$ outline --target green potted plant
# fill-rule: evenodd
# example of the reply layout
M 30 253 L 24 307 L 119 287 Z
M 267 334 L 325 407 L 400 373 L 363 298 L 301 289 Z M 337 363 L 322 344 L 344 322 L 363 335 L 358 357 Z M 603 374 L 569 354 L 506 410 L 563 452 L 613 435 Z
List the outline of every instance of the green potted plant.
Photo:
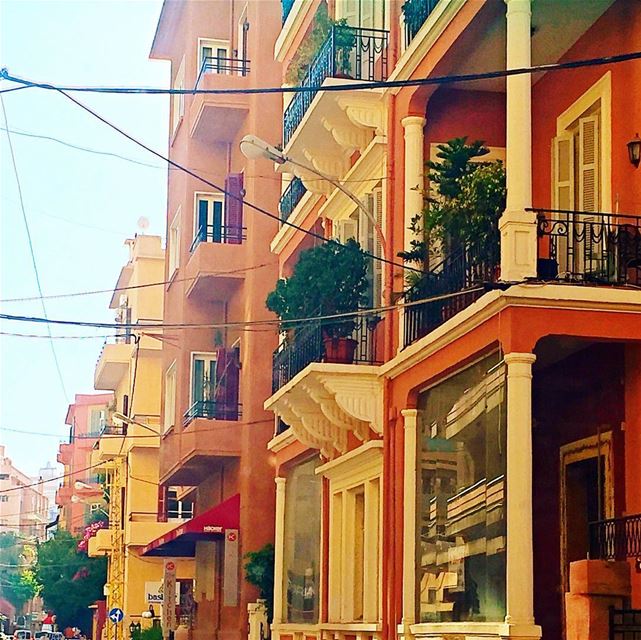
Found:
M 505 170 L 501 161 L 485 162 L 477 160 L 490 152 L 481 140 L 467 144 L 467 137 L 453 139 L 444 144 L 438 146 L 437 161 L 427 162 L 430 190 L 426 197 L 424 209 L 412 221 L 410 228 L 415 238 L 410 244 L 412 248 L 398 254 L 408 262 L 417 264 L 428 273 L 437 262 L 463 248 L 475 248 L 470 254 L 472 259 L 498 262 L 500 239 L 498 221 L 504 210 L 506 198 Z M 408 288 L 416 287 L 419 283 L 430 284 L 420 275 L 410 272 L 407 278 Z
M 367 287 L 367 257 L 355 240 L 351 239 L 344 245 L 334 242 L 328 242 L 302 252 L 291 276 L 278 281 L 274 290 L 267 297 L 265 305 L 281 319 L 281 328 L 291 334 L 289 339 L 295 341 L 297 328 L 291 321 L 295 319 L 328 316 L 356 311 L 365 303 Z M 357 343 L 351 337 L 356 325 L 355 315 L 345 318 L 320 320 L 324 346 L 325 362 L 352 362 Z
M 268 543 L 257 551 L 249 552 L 244 556 L 247 561 L 244 566 L 245 572 L 245 580 L 259 589 L 259 597 L 265 600 L 265 605 L 267 609 L 268 621 L 272 620 L 274 589 L 274 546 Z

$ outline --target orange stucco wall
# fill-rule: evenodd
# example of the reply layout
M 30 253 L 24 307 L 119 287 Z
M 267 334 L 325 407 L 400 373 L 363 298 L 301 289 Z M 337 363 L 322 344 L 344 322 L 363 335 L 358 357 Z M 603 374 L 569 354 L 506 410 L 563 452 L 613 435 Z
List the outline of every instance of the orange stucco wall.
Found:
M 612 91 L 612 210 L 617 211 L 616 201 L 618 197 L 618 211 L 637 215 L 641 213 L 641 169 L 635 169 L 628 159 L 626 144 L 641 127 L 641 61 L 637 60 L 619 64 L 590 67 L 547 74 L 533 86 L 533 166 L 544 168 L 533 172 L 533 200 L 535 206 L 551 206 L 551 140 L 556 134 L 556 118 L 573 103 L 606 73 L 611 73 Z M 618 0 L 575 44 L 560 61 L 587 59 L 623 52 L 638 51 L 641 47 L 641 3 Z

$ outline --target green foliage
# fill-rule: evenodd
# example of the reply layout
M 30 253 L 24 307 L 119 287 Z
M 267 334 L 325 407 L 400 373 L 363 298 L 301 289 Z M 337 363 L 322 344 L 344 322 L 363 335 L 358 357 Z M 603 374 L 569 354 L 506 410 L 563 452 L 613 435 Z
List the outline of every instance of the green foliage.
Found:
M 32 571 L 28 569 L 21 571 L 10 571 L 2 575 L 2 592 L 9 602 L 15 606 L 17 611 L 21 611 L 24 604 L 37 595 L 39 590 L 39 586 Z
M 344 245 L 334 242 L 328 242 L 302 252 L 291 277 L 279 280 L 274 290 L 266 298 L 266 307 L 278 315 L 283 330 L 294 328 L 293 324 L 286 321 L 294 319 L 337 314 L 355 311 L 365 302 L 367 287 L 367 258 L 356 241 L 351 239 Z M 350 335 L 354 328 L 354 319 L 335 321 L 322 321 L 324 335 L 335 337 Z
M 274 581 L 274 546 L 271 544 L 267 544 L 257 551 L 249 552 L 244 556 L 247 561 L 244 566 L 245 572 L 245 580 L 259 589 L 260 598 L 265 599 L 268 615 L 268 619 L 272 620 Z
M 0 533 L 0 592 L 19 612 L 27 601 L 37 595 L 39 586 L 31 570 L 19 568 L 30 562 L 34 555 L 32 547 L 27 545 L 13 532 Z
M 162 629 L 160 626 L 153 626 L 142 630 L 136 634 L 136 640 L 162 640 L 163 636 Z
M 107 578 L 107 565 L 106 558 L 88 558 L 85 554 L 77 552 L 78 539 L 74 538 L 69 532 L 61 530 L 55 533 L 54 537 L 38 546 L 37 559 L 34 569 L 35 578 L 41 586 L 41 594 L 47 608 L 55 611 L 58 617 L 58 624 L 63 627 L 69 625 L 77 625 L 77 621 L 86 617 L 87 606 L 103 597 L 103 588 Z
M 285 79 L 288 84 L 298 85 L 303 81 L 309 68 L 323 45 L 327 40 L 333 27 L 344 27 L 348 25 L 345 19 L 333 20 L 329 17 L 327 3 L 321 2 L 314 18 L 314 23 L 310 32 L 303 40 L 292 60 L 287 70 Z M 338 65 L 342 73 L 349 73 L 350 67 L 349 54 L 356 42 L 354 32 L 348 29 L 337 29 L 335 33 Z
M 467 145 L 467 137 L 453 139 L 444 144 L 438 146 L 437 161 L 428 162 L 430 189 L 424 208 L 411 222 L 410 229 L 416 239 L 412 240 L 410 250 L 397 254 L 408 262 L 417 264 L 423 269 L 430 270 L 430 248 L 439 247 L 440 259 L 463 246 L 473 245 L 484 248 L 488 254 L 498 253 L 499 241 L 498 220 L 505 207 L 506 190 L 505 183 L 505 171 L 501 162 L 478 162 L 473 160 L 488 154 L 488 150 L 480 140 Z M 411 272 L 406 279 L 409 287 L 416 286 L 417 274 Z

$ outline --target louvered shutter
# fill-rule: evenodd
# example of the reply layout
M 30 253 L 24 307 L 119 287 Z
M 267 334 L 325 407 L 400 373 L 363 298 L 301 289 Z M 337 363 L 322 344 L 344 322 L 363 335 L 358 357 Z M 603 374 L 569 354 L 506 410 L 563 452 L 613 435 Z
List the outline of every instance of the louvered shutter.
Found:
M 218 348 L 216 358 L 216 381 L 217 381 L 215 398 L 216 404 L 215 415 L 217 419 L 226 420 L 238 420 L 239 366 L 236 350 L 232 349 Z
M 192 394 L 192 403 L 195 403 L 204 400 L 204 359 L 195 358 L 193 362 Z
M 554 209 L 574 210 L 574 137 L 570 134 L 555 137 L 553 141 L 553 179 Z
M 337 236 L 339 241 L 344 244 L 350 239 L 359 240 L 358 225 L 358 220 L 350 218 L 349 219 L 343 220 L 336 223 L 338 233 Z
M 243 214 L 243 174 L 230 174 L 225 181 L 225 191 L 232 196 L 225 194 L 225 230 L 226 242 L 230 244 L 241 244 L 242 240 Z
M 600 191 L 599 168 L 599 115 L 595 115 L 579 119 L 579 165 L 578 169 L 579 183 L 579 210 L 584 211 L 595 212 L 599 210 Z M 602 263 L 605 238 L 605 230 L 596 217 L 582 216 L 583 229 L 582 268 L 586 274 L 598 274 L 606 265 Z
M 200 241 L 207 241 L 208 237 L 208 208 L 209 202 L 205 199 L 198 199 L 198 212 L 197 237 Z
M 383 262 L 380 260 L 373 260 L 373 306 L 380 306 L 382 299 L 383 277 Z M 373 217 L 380 229 L 382 228 L 383 216 L 383 192 L 381 187 L 377 187 L 373 192 L 373 205 L 374 203 Z M 383 249 L 381 243 L 380 236 L 374 229 L 374 249 L 373 253 L 378 257 L 383 257 Z
M 158 522 L 167 522 L 167 492 L 168 490 L 166 486 L 160 485 L 158 487 L 157 516 Z
M 358 223 L 359 243 L 362 249 L 369 254 L 373 254 L 375 250 L 375 230 L 371 218 L 361 209 L 359 209 L 358 216 Z M 375 296 L 374 287 L 374 267 L 372 258 L 368 258 L 366 276 L 368 284 L 366 295 L 367 295 L 366 306 L 371 307 L 374 305 Z M 363 202 L 364 207 L 369 211 L 371 216 L 374 212 L 375 204 L 375 196 L 371 193 L 365 195 Z

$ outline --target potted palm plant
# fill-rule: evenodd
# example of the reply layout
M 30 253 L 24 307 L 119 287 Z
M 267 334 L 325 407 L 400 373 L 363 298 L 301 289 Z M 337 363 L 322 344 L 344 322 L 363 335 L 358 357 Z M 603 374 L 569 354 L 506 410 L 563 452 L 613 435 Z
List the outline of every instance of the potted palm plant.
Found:
M 345 245 L 335 242 L 328 242 L 302 252 L 291 276 L 278 281 L 274 290 L 267 297 L 265 306 L 279 317 L 282 330 L 288 332 L 288 340 L 295 342 L 297 332 L 301 330 L 301 324 L 292 321 L 303 318 L 319 318 L 324 346 L 324 358 L 326 362 L 340 362 L 349 363 L 353 361 L 356 343 L 352 338 L 356 323 L 356 316 L 335 318 L 327 317 L 356 311 L 365 303 L 367 287 L 367 257 L 356 241 L 349 239 Z

